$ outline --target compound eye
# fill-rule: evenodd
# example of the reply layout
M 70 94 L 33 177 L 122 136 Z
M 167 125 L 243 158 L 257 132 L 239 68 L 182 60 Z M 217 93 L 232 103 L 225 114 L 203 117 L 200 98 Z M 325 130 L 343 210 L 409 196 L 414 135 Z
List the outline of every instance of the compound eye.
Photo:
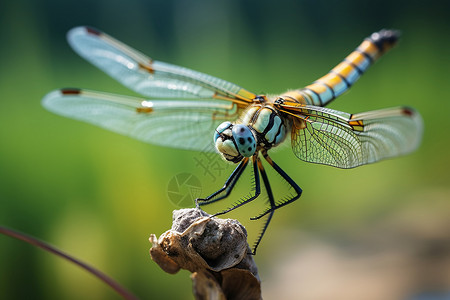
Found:
M 226 121 L 226 122 L 221 123 L 217 128 L 214 135 L 214 143 L 216 142 L 219 137 L 224 131 L 232 126 L 231 122 Z
M 255 153 L 256 147 L 256 143 L 255 138 L 252 133 L 248 126 L 243 125 L 239 124 L 240 125 L 234 125 L 232 129 L 232 134 L 235 142 L 241 155 L 245 157 L 250 157 Z

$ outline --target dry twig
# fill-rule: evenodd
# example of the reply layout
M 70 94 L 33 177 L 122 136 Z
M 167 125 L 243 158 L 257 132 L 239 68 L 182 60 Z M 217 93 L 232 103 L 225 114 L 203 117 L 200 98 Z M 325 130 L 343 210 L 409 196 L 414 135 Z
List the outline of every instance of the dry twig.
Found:
M 202 210 L 196 209 L 182 209 L 174 212 L 172 228 L 164 233 L 157 239 L 153 233 L 149 238 L 153 245 L 150 251 L 152 259 L 166 272 L 173 274 L 182 269 L 189 270 L 192 274 L 194 296 L 198 299 L 261 299 L 261 292 L 260 281 L 250 248 L 247 243 L 247 234 L 245 229 L 237 220 L 213 218 Z

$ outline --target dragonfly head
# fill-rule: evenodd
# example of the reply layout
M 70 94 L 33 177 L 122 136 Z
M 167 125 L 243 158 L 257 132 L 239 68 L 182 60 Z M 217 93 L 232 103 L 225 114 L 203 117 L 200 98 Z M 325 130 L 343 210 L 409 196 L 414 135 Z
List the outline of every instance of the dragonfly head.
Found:
M 233 124 L 230 122 L 224 122 L 218 126 L 215 132 L 214 139 L 215 146 L 217 150 L 223 157 L 225 159 L 236 163 L 242 160 L 243 157 L 251 157 L 255 153 L 256 149 L 256 140 L 254 135 L 251 129 L 247 126 L 240 124 Z

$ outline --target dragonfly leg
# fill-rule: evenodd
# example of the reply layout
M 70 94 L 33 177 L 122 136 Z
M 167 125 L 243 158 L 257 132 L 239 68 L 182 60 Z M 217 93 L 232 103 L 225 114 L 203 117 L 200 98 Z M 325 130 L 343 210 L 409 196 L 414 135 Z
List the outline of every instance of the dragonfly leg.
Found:
M 228 197 L 235 185 L 238 180 L 248 164 L 249 158 L 246 157 L 242 160 L 229 177 L 224 184 L 222 188 L 215 192 L 205 198 L 197 198 L 195 201 L 197 207 L 204 205 L 210 204 Z M 215 198 L 215 197 L 223 192 L 225 190 L 225 195 Z
M 243 205 L 252 201 L 257 198 L 260 194 L 260 185 L 259 174 L 259 170 L 257 166 L 257 161 L 259 161 L 258 155 L 256 152 L 256 154 L 252 156 L 252 160 L 254 176 L 255 184 L 255 191 L 254 195 L 247 198 L 243 198 L 243 199 L 236 203 L 231 207 L 221 212 L 215 214 L 212 216 L 216 216 L 224 214 L 229 212 Z
M 269 213 L 272 214 L 275 210 L 288 204 L 291 203 L 296 200 L 300 197 L 302 193 L 302 189 L 279 167 L 268 155 L 266 150 L 265 150 L 261 152 L 263 153 L 262 154 L 266 160 L 282 177 L 294 190 L 296 194 L 292 196 L 292 195 L 285 199 L 280 203 L 276 204 L 274 203 L 270 203 L 271 207 L 259 215 L 255 217 L 251 218 L 251 220 L 256 220 L 261 218 Z
M 258 168 L 264 183 L 265 188 L 267 192 L 269 203 L 271 208 L 273 208 L 276 206 L 275 203 L 274 198 L 268 177 L 263 166 L 261 161 L 258 158 Z M 256 241 L 253 246 L 252 253 L 252 255 L 255 255 L 256 253 L 257 248 L 263 237 L 273 216 L 275 209 L 271 209 L 269 212 L 269 215 Z

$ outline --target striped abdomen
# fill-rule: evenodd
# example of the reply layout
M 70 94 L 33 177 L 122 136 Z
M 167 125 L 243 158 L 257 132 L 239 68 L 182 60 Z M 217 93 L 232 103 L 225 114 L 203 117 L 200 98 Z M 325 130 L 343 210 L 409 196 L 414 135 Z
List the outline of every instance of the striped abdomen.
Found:
M 287 92 L 281 96 L 294 98 L 297 102 L 318 106 L 324 106 L 343 93 L 355 82 L 359 79 L 359 78 L 368 68 L 372 64 L 382 55 L 396 44 L 399 36 L 398 32 L 393 30 L 383 30 L 374 33 L 363 41 L 358 47 L 339 64 L 327 74 L 304 88 Z

